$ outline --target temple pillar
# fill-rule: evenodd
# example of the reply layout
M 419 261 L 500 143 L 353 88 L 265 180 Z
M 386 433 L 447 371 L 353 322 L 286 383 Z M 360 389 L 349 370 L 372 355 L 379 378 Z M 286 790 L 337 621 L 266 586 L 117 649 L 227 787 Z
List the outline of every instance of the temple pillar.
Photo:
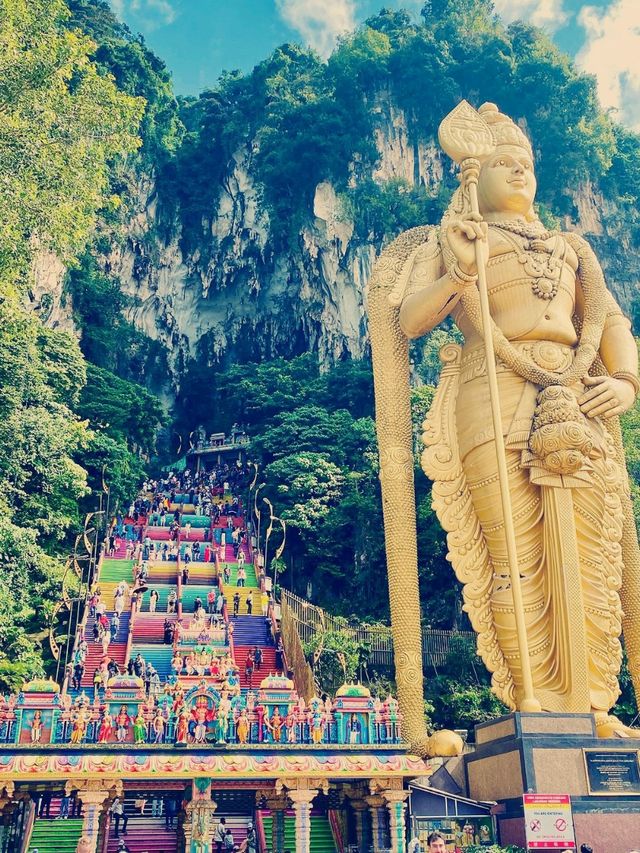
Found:
M 368 804 L 362 800 L 351 800 L 350 805 L 354 814 L 356 838 L 356 843 L 359 850 L 363 851 L 368 849 L 367 836 L 365 821 L 366 823 Z
M 313 788 L 290 790 L 287 795 L 292 802 L 295 816 L 296 853 L 310 853 L 311 831 L 311 824 L 310 820 L 311 810 L 311 805 L 319 790 Z
M 76 853 L 97 853 L 100 827 L 100 818 L 108 801 L 115 796 L 122 796 L 122 783 L 110 784 L 101 780 L 97 780 L 76 785 L 72 782 L 68 782 L 64 789 L 69 793 L 77 787 L 77 796 L 82 804 L 83 814 L 83 821 L 82 834 L 76 849 Z
M 271 848 L 272 853 L 283 853 L 285 846 L 285 837 L 284 833 L 285 819 L 285 813 L 288 804 L 286 796 L 282 795 L 278 796 L 272 791 L 264 797 L 267 807 L 271 813 L 272 821 L 272 825 L 271 838 L 266 838 L 265 841 Z
M 378 853 L 386 848 L 385 838 L 386 834 L 386 814 L 385 801 L 382 796 L 375 794 L 364 797 L 364 801 L 368 805 L 371 823 L 373 853 Z
M 213 846 L 213 816 L 217 808 L 217 803 L 211 799 L 211 780 L 206 778 L 193 780 L 192 798 L 185 808 L 186 816 L 183 826 L 186 853 L 211 853 Z
M 382 796 L 386 802 L 389 818 L 390 849 L 392 853 L 406 853 L 406 801 L 409 796 L 409 791 L 401 790 L 382 790 Z

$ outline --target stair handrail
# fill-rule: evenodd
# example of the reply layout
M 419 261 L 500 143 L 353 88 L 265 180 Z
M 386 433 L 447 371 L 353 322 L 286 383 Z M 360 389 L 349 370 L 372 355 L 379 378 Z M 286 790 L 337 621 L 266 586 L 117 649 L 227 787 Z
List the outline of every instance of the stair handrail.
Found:
M 258 808 L 255 811 L 255 823 L 258 840 L 259 853 L 267 853 L 268 847 L 266 842 L 266 838 L 263 820 L 262 810 Z M 277 851 L 272 851 L 272 853 L 277 853 Z
M 329 824 L 331 829 L 335 846 L 337 853 L 344 853 L 344 842 L 342 830 L 338 816 L 335 809 L 328 808 L 328 814 Z
M 22 841 L 19 849 L 19 853 L 27 853 L 31 848 L 30 844 L 36 820 L 36 804 L 34 800 L 30 799 L 25 807 L 28 811 L 23 827 Z
M 182 581 L 181 558 L 181 528 L 179 527 L 177 531 L 176 539 L 177 549 L 176 565 L 177 581 L 176 585 L 177 591 L 177 600 L 176 609 L 177 619 L 179 620 L 183 617 L 182 598 L 182 588 L 183 586 Z
M 296 618 L 291 614 L 287 600 L 283 597 L 281 604 L 280 632 L 285 650 L 288 649 L 287 660 L 288 671 L 293 670 L 293 678 L 298 694 L 308 702 L 312 697 L 318 693 L 318 689 L 313 671 L 306 658 L 297 626 Z M 289 668 L 289 659 L 291 663 L 291 668 Z
M 73 670 L 75 655 L 82 636 L 85 639 L 86 624 L 89 611 L 88 602 L 89 596 L 93 594 L 93 589 L 99 585 L 99 580 L 106 550 L 103 542 L 103 546 L 99 551 L 98 560 L 93 582 L 87 589 L 83 607 L 82 617 L 76 627 L 73 644 L 70 657 L 65 665 L 65 669 L 61 691 L 62 696 L 68 694 L 70 672 L 69 671 L 69 665 Z

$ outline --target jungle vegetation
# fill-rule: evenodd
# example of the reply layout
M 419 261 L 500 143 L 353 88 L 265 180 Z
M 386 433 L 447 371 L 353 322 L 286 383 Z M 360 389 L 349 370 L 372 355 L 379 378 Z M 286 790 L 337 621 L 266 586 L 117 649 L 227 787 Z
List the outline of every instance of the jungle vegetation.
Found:
M 640 139 L 599 108 L 593 79 L 583 74 L 541 31 L 519 22 L 504 28 L 488 0 L 427 0 L 419 17 L 383 10 L 340 41 L 328 61 L 297 45 L 282 45 L 249 73 L 229 72 L 199 97 L 176 99 L 164 64 L 98 0 L 0 0 L 0 170 L 5 184 L 0 199 L 0 643 L 0 690 L 44 671 L 56 672 L 45 641 L 49 623 L 64 636 L 69 616 L 54 617 L 67 555 L 107 483 L 111 510 L 129 502 L 145 474 L 175 462 L 176 435 L 185 447 L 190 433 L 200 425 L 210 432 L 245 425 L 266 495 L 290 528 L 280 582 L 348 619 L 386 620 L 388 613 L 370 362 L 345 360 L 322 370 L 314 352 L 252 365 L 229 354 L 196 353 L 169 381 L 166 351 L 128 321 L 131 302 L 102 260 L 121 243 L 136 180 L 153 174 L 159 198 L 158 232 L 179 228 L 183 246 L 207 259 L 207 239 L 221 183 L 239 146 L 252 146 L 254 172 L 277 247 L 284 252 L 308 217 L 317 183 L 331 181 L 360 241 L 381 247 L 404 228 L 438 220 L 453 186 L 453 175 L 445 174 L 437 192 L 404 180 L 376 181 L 370 177 L 378 159 L 372 119 L 381 104 L 392 102 L 405 113 L 413 139 L 430 142 L 443 115 L 463 96 L 473 101 L 496 100 L 504 111 L 523 121 L 535 143 L 541 216 L 556 224 L 576 215 L 573 189 L 586 180 L 607 204 L 603 215 L 611 231 L 622 228 L 629 246 L 640 241 Z M 459 590 L 445 557 L 445 540 L 432 511 L 428 481 L 416 470 L 419 564 L 424 622 L 433 627 L 466 628 Z M 462 651 L 431 677 L 428 698 L 433 719 L 461 725 L 495 712 L 484 671 L 472 652 Z M 67 266 L 63 295 L 72 308 L 73 328 L 59 324 L 49 294 L 34 291 L 33 266 L 41 257 L 56 256 Z M 446 329 L 414 347 L 416 429 L 431 400 L 438 371 L 437 350 Z M 640 514 L 640 410 L 623 419 L 637 518 Z M 602 236 L 594 246 L 621 280 L 624 260 Z M 640 299 L 631 307 L 636 331 L 640 332 Z

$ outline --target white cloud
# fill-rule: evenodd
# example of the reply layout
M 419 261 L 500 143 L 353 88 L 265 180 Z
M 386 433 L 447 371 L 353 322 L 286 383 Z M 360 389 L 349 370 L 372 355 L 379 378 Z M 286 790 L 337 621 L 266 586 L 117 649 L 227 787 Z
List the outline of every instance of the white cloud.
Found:
M 323 56 L 327 57 L 335 45 L 337 37 L 343 33 L 352 30 L 356 25 L 354 0 L 276 0 L 277 9 L 284 21 L 293 29 L 299 32 L 305 42 L 315 49 Z
M 555 32 L 567 22 L 568 16 L 563 7 L 563 0 L 493 0 L 496 10 L 507 24 L 517 20 L 523 20 L 534 25 L 545 29 L 550 32 Z
M 121 19 L 128 13 L 135 14 L 145 21 L 146 25 L 152 28 L 155 26 L 170 24 L 174 22 L 177 16 L 177 10 L 170 0 L 110 0 L 111 7 L 116 15 Z
M 580 12 L 578 20 L 586 32 L 585 44 L 577 57 L 577 62 L 582 69 L 597 76 L 599 99 L 605 108 L 612 108 L 618 111 L 618 118 L 636 131 L 640 131 L 640 3 L 636 0 L 616 0 L 608 9 L 601 9 L 591 6 L 584 7 Z

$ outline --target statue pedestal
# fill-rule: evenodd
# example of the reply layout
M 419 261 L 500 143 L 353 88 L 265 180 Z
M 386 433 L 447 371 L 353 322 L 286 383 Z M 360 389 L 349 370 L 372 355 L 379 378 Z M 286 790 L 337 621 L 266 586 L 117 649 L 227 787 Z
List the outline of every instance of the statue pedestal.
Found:
M 600 850 L 604 843 L 608 853 L 627 853 L 632 839 L 640 839 L 640 765 L 638 761 L 640 738 L 601 739 L 596 737 L 594 717 L 590 714 L 533 714 L 516 712 L 476 727 L 476 750 L 464 757 L 468 795 L 475 800 L 497 801 L 496 816 L 502 845 L 513 844 L 525 847 L 525 826 L 522 796 L 526 794 L 570 794 L 577 845 L 586 843 Z

